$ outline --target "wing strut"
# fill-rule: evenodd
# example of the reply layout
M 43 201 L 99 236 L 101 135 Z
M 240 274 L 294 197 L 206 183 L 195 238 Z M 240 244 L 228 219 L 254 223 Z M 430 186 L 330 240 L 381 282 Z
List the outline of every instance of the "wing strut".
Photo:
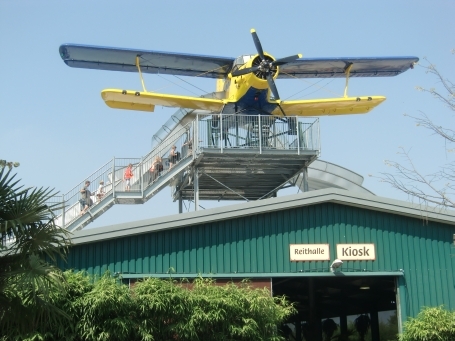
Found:
M 139 59 L 140 55 L 137 55 L 136 58 L 136 65 L 138 69 L 139 73 L 143 88 L 144 92 L 147 92 L 143 79 L 142 74 L 140 67 Z
M 281 106 L 279 102 L 278 105 L 278 106 L 282 113 L 284 117 L 286 117 L 286 113 L 285 112 Z
M 218 113 L 221 114 L 222 114 L 226 106 L 226 103 L 224 103 L 220 112 Z
M 345 68 L 345 71 L 344 71 L 346 75 L 346 82 L 344 94 L 344 98 L 347 98 L 348 96 L 348 85 L 350 73 L 350 71 L 353 65 L 353 63 L 349 63 Z

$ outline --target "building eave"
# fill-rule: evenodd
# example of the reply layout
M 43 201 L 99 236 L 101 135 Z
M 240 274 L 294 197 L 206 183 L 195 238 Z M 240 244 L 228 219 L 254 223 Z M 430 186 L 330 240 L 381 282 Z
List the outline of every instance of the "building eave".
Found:
M 451 210 L 417 205 L 402 201 L 365 194 L 355 193 L 341 189 L 330 188 L 320 190 L 251 202 L 180 214 L 113 225 L 75 232 L 72 237 L 73 244 L 82 244 L 123 237 L 178 228 L 259 214 L 325 203 L 333 203 L 416 218 L 455 226 L 455 211 Z

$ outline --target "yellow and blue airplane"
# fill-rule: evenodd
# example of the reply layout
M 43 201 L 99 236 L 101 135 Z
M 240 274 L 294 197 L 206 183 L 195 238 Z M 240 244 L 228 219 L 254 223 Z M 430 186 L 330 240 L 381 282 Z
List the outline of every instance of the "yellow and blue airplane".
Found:
M 239 113 L 243 114 L 284 116 L 288 115 L 307 116 L 358 114 L 367 113 L 385 100 L 385 96 L 369 96 L 347 97 L 348 83 L 350 77 L 373 77 L 396 76 L 411 68 L 419 59 L 415 57 L 319 58 L 304 58 L 299 54 L 284 58 L 276 59 L 268 53 L 264 52 L 256 31 L 252 28 L 251 32 L 257 53 L 252 55 L 244 55 L 236 58 L 117 48 L 70 44 L 64 44 L 59 47 L 60 56 L 67 65 L 72 67 L 115 71 L 138 72 L 142 81 L 143 91 L 116 89 L 106 89 L 101 92 L 101 96 L 107 105 L 112 108 L 153 112 L 156 105 L 171 107 L 206 110 L 228 114 Z M 306 100 L 281 100 L 275 82 L 277 78 L 285 79 L 302 78 L 346 78 L 346 84 L 343 97 Z M 142 73 L 217 78 L 216 91 L 209 95 L 197 97 L 149 92 L 145 89 Z

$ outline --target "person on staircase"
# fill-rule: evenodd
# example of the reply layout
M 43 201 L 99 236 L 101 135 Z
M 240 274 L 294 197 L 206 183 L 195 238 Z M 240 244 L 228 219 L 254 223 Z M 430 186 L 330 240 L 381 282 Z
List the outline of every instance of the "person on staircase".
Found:
M 99 184 L 98 190 L 97 190 L 96 194 L 97 202 L 99 203 L 103 197 L 105 193 L 104 190 L 104 181 L 101 180 Z
M 127 168 L 126 168 L 124 173 L 125 187 L 125 191 L 130 191 L 131 185 L 131 179 L 133 176 L 132 167 L 133 167 L 131 163 L 130 163 Z
M 190 136 L 188 132 L 188 137 L 186 142 L 183 144 L 182 149 L 182 157 L 185 157 L 189 155 L 192 155 L 193 143 L 191 136 Z
M 180 158 L 180 154 L 177 150 L 176 152 L 176 147 L 177 146 L 173 145 L 169 153 L 169 170 L 171 170 L 173 166 L 174 165 L 175 165 Z
M 90 181 L 86 181 L 84 187 L 81 189 L 80 194 L 81 192 L 81 197 L 79 201 L 81 209 L 81 211 L 80 216 L 84 215 L 93 203 L 92 199 L 91 198 L 92 195 L 89 189 L 90 183 Z
M 163 170 L 162 158 L 161 157 L 157 155 L 154 160 L 150 169 L 150 179 L 149 177 L 148 185 L 154 181 L 155 181 L 156 178 L 158 178 Z

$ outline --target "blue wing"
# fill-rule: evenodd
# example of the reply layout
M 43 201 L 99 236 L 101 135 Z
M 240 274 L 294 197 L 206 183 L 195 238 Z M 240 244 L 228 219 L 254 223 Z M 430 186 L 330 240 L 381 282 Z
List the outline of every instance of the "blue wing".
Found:
M 225 78 L 231 70 L 235 58 L 210 56 L 167 52 L 130 49 L 71 44 L 62 44 L 59 49 L 60 55 L 65 63 L 70 67 L 130 72 L 137 72 L 136 59 L 138 55 L 142 73 L 167 74 L 187 76 L 195 76 L 211 78 Z M 352 64 L 349 77 L 370 77 L 395 76 L 411 68 L 420 59 L 416 57 L 367 57 L 363 58 L 347 57 L 345 58 L 301 58 L 280 66 L 280 72 L 277 78 L 318 78 L 345 77 L 345 69 Z
M 345 58 L 301 58 L 281 66 L 280 67 L 278 78 L 330 78 L 335 77 L 339 78 L 346 77 L 345 71 L 348 66 L 352 64 L 350 72 L 350 77 L 372 77 L 395 76 L 413 67 L 414 64 L 418 62 L 419 58 L 415 57 L 373 57 L 357 58 L 347 57 Z
M 140 57 L 140 66 L 143 73 L 180 75 L 185 76 L 195 76 L 211 78 L 225 78 L 231 69 L 235 58 L 208 56 L 166 52 L 128 49 L 72 44 L 62 44 L 59 49 L 60 55 L 64 62 L 69 66 L 79 68 L 95 69 L 115 71 L 134 72 L 138 71 L 136 64 L 136 56 Z

